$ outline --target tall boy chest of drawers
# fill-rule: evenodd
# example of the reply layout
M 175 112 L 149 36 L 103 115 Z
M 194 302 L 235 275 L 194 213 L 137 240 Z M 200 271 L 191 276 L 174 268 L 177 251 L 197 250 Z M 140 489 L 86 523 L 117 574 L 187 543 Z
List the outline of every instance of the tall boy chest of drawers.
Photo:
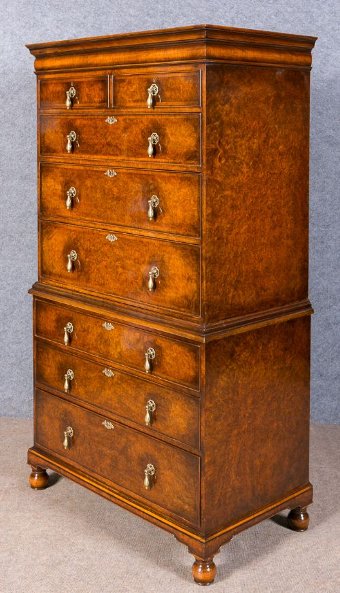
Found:
M 308 298 L 308 218 L 309 78 L 314 38 L 204 25 L 174 29 L 31 45 L 38 82 L 38 153 L 39 281 L 31 288 L 34 304 L 34 445 L 28 452 L 31 488 L 40 489 L 48 485 L 47 469 L 54 470 L 174 534 L 195 557 L 192 573 L 196 582 L 209 585 L 215 577 L 214 554 L 236 533 L 285 509 L 290 509 L 289 526 L 300 531 L 308 527 L 307 505 L 313 500 L 308 475 L 309 408 L 309 332 L 311 308 Z

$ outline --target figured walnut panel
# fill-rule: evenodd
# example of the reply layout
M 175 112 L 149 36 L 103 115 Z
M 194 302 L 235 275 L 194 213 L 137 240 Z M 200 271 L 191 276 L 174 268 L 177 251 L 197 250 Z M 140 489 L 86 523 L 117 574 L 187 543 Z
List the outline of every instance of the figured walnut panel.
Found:
M 147 105 L 148 91 L 152 84 L 156 84 L 158 88 L 158 92 L 153 97 L 153 103 L 152 107 L 156 112 L 160 109 L 175 108 L 183 106 L 190 107 L 199 107 L 201 104 L 201 90 L 200 71 L 187 70 L 189 71 L 177 70 L 175 67 L 162 70 L 156 68 L 145 70 L 124 71 L 120 70 L 115 71 L 113 77 L 113 93 L 112 106 L 116 108 L 121 108 L 128 109 L 133 108 L 148 109 Z
M 66 111 L 66 93 L 71 87 L 75 88 L 76 94 L 72 100 L 71 109 L 74 110 L 89 108 L 93 109 L 98 108 L 104 108 L 108 107 L 109 83 L 108 76 L 97 76 L 82 78 L 70 75 L 67 79 L 62 79 L 58 78 L 54 79 L 43 79 L 39 80 L 39 105 L 40 109 L 61 109 Z
M 36 391 L 36 416 L 39 420 L 35 426 L 35 444 L 55 454 L 70 463 L 75 463 L 85 470 L 93 471 L 109 483 L 125 489 L 143 499 L 146 505 L 162 507 L 164 514 L 173 514 L 190 523 L 197 524 L 199 520 L 199 499 L 198 492 L 200 458 L 191 454 L 115 422 L 112 428 L 106 428 L 104 424 L 106 418 L 41 391 Z M 156 470 L 154 486 L 149 490 L 144 489 L 144 470 L 148 464 L 153 464 Z M 64 432 L 70 425 L 74 432 L 69 451 L 63 448 Z
M 291 321 L 209 343 L 206 348 L 206 390 L 202 421 L 202 438 L 205 449 L 203 472 L 203 514 L 207 531 L 212 532 L 235 522 L 263 507 L 276 501 L 308 483 L 309 427 L 309 361 L 310 317 Z
M 46 164 L 41 164 L 40 173 L 41 184 L 40 205 L 41 216 L 45 218 L 63 217 L 67 222 L 80 222 L 85 221 L 124 226 L 139 229 L 200 237 L 200 200 L 201 176 L 193 173 L 176 173 L 117 168 L 111 169 L 106 166 L 90 167 L 82 167 L 71 165 Z M 159 198 L 159 204 L 155 209 L 155 219 L 148 220 L 148 202 L 154 194 Z M 77 193 L 69 210 L 65 207 L 67 192 L 71 187 L 75 188 Z M 109 178 L 108 171 L 114 176 Z
M 70 343 L 68 347 L 72 351 L 89 353 L 107 360 L 111 360 L 140 372 L 144 373 L 145 353 L 149 348 L 154 348 L 156 355 L 152 362 L 152 371 L 149 376 L 165 379 L 198 390 L 200 385 L 200 347 L 190 343 L 164 337 L 155 332 L 140 329 L 120 323 L 111 315 L 99 317 L 82 313 L 72 307 L 56 306 L 46 302 L 37 300 L 36 304 L 35 327 L 36 335 L 50 340 L 61 346 L 64 342 L 64 329 L 68 323 L 72 323 L 74 331 L 70 335 Z
M 113 298 L 117 297 L 150 307 L 179 311 L 191 315 L 198 315 L 200 306 L 200 249 L 194 246 L 135 236 L 123 233 L 92 229 L 84 227 L 65 225 L 44 221 L 41 225 L 41 279 L 71 289 L 100 294 Z M 155 280 L 156 288 L 152 293 L 148 289 L 149 271 L 154 267 L 159 268 L 159 277 Z M 73 249 L 77 252 L 78 258 L 71 273 L 67 272 L 67 256 Z
M 199 448 L 199 401 L 195 398 L 124 373 L 103 363 L 95 363 L 84 359 L 67 350 L 63 351 L 38 340 L 36 346 L 36 380 L 40 385 L 57 390 L 66 397 L 64 391 L 64 375 L 70 367 L 74 372 L 74 378 L 71 383 L 69 395 L 81 404 L 89 404 L 100 408 L 102 413 L 113 413 L 121 419 L 132 421 L 138 424 L 141 429 L 155 435 L 165 435 L 196 448 Z M 152 421 L 149 427 L 145 426 L 146 405 L 149 400 L 155 401 L 156 408 L 152 416 Z
M 73 114 L 63 116 L 45 115 L 40 115 L 40 155 L 45 156 L 65 156 L 70 158 L 89 157 L 93 159 L 103 157 L 114 157 L 119 160 L 130 161 L 145 161 L 148 165 L 160 163 L 191 165 L 201 165 L 200 114 L 172 115 L 158 115 L 154 113 L 143 115 L 109 114 L 105 113 L 100 116 L 90 115 L 84 116 Z M 72 155 L 66 152 L 67 136 L 72 131 L 76 132 L 78 141 L 73 146 Z M 154 148 L 154 156 L 148 157 L 148 139 L 154 133 L 158 134 L 159 142 Z M 116 121 L 110 125 L 107 121 L 107 117 L 115 117 Z
M 308 249 L 308 182 L 309 134 L 309 73 L 296 70 L 285 70 L 274 68 L 234 67 L 207 65 L 206 161 L 206 196 L 204 229 L 205 241 L 205 253 L 206 317 L 210 322 L 280 306 L 307 299 Z
M 287 508 L 306 507 L 313 499 L 308 478 L 309 363 L 309 316 L 312 310 L 307 297 L 308 224 L 309 72 L 315 38 L 208 25 L 30 45 L 38 75 L 39 121 L 39 282 L 34 285 L 36 354 L 35 447 L 29 451 L 32 487 L 48 484 L 44 470 L 51 468 L 174 533 L 195 556 L 193 578 L 202 584 L 210 584 L 216 574 L 213 558 L 220 546 L 241 530 Z M 147 397 L 159 402 L 152 427 L 142 425 Z M 149 492 L 143 488 L 144 470 L 149 462 L 156 466 L 156 482 Z M 67 110 L 64 100 L 70 82 L 78 86 L 79 99 Z M 161 201 L 155 220 L 147 220 L 147 203 L 154 193 Z M 62 448 L 66 426 L 75 428 L 70 450 Z M 78 190 L 69 210 L 64 203 L 69 186 Z M 291 513 L 290 524 L 306 523 L 304 511 Z M 66 367 L 75 369 L 72 385 L 62 385 Z M 150 373 L 144 354 L 149 348 L 156 350 Z M 151 106 L 146 100 L 151 83 L 159 87 Z M 160 273 L 150 291 L 149 272 L 156 265 Z M 79 255 L 67 272 L 67 255 L 74 249 Z M 152 132 L 160 136 L 152 151 L 147 149 Z M 71 147 L 66 136 L 73 130 L 78 137 Z M 73 331 L 65 336 L 66 324 L 71 323 Z

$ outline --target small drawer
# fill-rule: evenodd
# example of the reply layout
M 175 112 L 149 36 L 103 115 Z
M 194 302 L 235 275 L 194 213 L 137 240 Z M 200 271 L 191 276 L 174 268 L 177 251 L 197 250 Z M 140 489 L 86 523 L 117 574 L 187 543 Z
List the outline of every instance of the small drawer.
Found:
M 185 70 L 167 69 L 163 71 L 154 69 L 146 70 L 133 70 L 117 71 L 113 76 L 113 97 L 112 104 L 114 108 L 155 110 L 156 111 L 169 108 L 186 107 L 200 107 L 201 103 L 201 81 L 200 70 Z
M 197 390 L 199 389 L 199 379 L 200 351 L 197 345 L 161 336 L 157 333 L 141 330 L 131 326 L 116 322 L 112 317 L 98 317 L 80 312 L 70 307 L 56 306 L 44 301 L 36 300 L 35 325 L 35 330 L 38 337 L 46 338 L 60 345 L 65 345 L 66 351 L 77 351 L 91 354 L 109 361 L 113 361 L 142 373 L 147 378 L 161 378 Z M 145 367 L 149 359 L 150 369 Z M 68 333 L 66 328 L 71 328 Z
M 167 172 L 117 168 L 113 169 L 101 166 L 81 167 L 68 165 L 40 164 L 40 215 L 45 218 L 61 217 L 70 222 L 79 220 L 109 224 L 196 237 L 200 236 L 200 203 L 201 175 L 196 173 Z
M 67 116 L 41 115 L 40 154 L 48 156 L 67 156 L 71 158 L 88 157 L 92 159 L 104 157 L 111 157 L 117 160 L 136 162 L 159 163 L 200 166 L 201 160 L 201 151 L 200 114 L 173 114 L 169 115 L 152 113 L 147 115 L 118 114 L 114 115 L 85 115 L 71 114 Z
M 146 502 L 148 506 L 160 507 L 164 514 L 173 514 L 189 523 L 197 524 L 199 519 L 199 457 L 153 438 L 133 429 L 124 426 L 45 392 L 37 391 L 35 405 L 35 445 L 49 451 L 64 459 L 70 464 L 74 463 L 84 470 L 100 476 L 106 483 L 121 488 Z
M 55 389 L 77 400 L 96 406 L 105 412 L 114 414 L 123 419 L 133 421 L 151 433 L 165 435 L 195 448 L 199 448 L 199 399 L 191 397 L 129 375 L 107 365 L 91 362 L 67 351 L 63 351 L 49 345 L 45 342 L 36 341 L 36 382 L 40 385 Z
M 56 109 L 70 111 L 89 108 L 94 109 L 96 108 L 101 109 L 108 107 L 108 76 L 99 76 L 88 78 L 72 78 L 62 79 L 58 78 L 54 79 L 39 79 L 39 103 L 40 109 Z
M 116 231 L 100 230 L 45 221 L 40 224 L 40 279 L 71 289 L 105 296 L 110 299 L 117 299 L 152 309 L 163 309 L 167 315 L 172 311 L 180 311 L 190 316 L 198 316 L 200 307 L 200 248 L 197 246 L 172 242 L 153 238 L 146 238 Z

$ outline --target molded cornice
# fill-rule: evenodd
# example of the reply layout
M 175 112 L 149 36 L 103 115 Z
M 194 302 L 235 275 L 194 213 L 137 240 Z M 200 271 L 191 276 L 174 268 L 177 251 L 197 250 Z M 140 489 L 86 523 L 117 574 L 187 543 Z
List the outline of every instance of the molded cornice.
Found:
M 109 69 L 128 64 L 140 64 L 185 61 L 214 61 L 232 63 L 252 63 L 263 65 L 310 68 L 311 64 L 311 52 L 317 38 L 313 37 L 210 25 L 193 26 L 89 38 L 26 45 L 35 58 L 35 72 L 99 68 Z

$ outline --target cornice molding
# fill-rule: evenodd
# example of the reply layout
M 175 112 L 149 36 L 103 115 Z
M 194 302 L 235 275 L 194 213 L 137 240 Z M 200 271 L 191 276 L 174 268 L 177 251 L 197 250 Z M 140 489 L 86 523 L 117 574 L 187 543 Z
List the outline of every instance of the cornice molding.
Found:
M 36 59 L 35 64 L 36 72 L 84 68 L 84 54 L 87 68 L 113 68 L 129 64 L 133 65 L 160 62 L 176 62 L 178 58 L 178 48 L 181 52 L 181 61 L 213 61 L 233 63 L 256 63 L 261 65 L 286 66 L 311 68 L 311 52 L 317 37 L 304 36 L 209 25 L 195 26 L 89 38 L 33 44 L 26 45 Z

